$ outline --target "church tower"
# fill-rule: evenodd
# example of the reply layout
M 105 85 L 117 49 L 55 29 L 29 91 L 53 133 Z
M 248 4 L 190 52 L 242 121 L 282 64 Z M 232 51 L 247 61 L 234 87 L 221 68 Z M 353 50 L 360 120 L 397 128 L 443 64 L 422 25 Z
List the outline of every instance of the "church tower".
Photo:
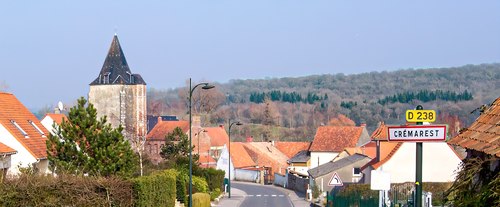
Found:
M 98 117 L 107 116 L 107 120 L 113 127 L 117 127 L 121 124 L 124 129 L 124 136 L 128 139 L 145 136 L 147 132 L 146 127 L 146 84 L 142 77 L 138 74 L 132 74 L 128 65 L 116 34 L 115 33 L 110 48 L 101 70 L 96 79 L 90 83 L 90 90 L 88 96 L 89 102 L 93 104 L 97 111 Z

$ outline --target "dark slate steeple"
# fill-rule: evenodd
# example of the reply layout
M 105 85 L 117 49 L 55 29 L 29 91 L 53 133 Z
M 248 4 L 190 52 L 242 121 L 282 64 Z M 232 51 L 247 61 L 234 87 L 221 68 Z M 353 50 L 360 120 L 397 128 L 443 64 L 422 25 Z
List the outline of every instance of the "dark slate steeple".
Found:
M 130 70 L 123 52 L 118 39 L 117 35 L 115 34 L 111 45 L 106 58 L 104 62 L 103 66 L 99 75 L 90 85 L 98 85 L 121 84 L 127 84 L 132 85 L 141 84 L 145 85 L 146 83 L 139 74 L 132 74 Z

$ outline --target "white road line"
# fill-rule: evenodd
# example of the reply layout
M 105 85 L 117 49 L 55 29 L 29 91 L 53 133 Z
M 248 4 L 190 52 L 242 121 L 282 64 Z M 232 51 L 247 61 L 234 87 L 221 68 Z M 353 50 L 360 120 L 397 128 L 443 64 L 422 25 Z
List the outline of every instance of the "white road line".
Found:
M 272 197 L 277 197 L 277 195 L 272 195 Z
M 261 195 L 256 195 L 257 197 L 261 197 Z

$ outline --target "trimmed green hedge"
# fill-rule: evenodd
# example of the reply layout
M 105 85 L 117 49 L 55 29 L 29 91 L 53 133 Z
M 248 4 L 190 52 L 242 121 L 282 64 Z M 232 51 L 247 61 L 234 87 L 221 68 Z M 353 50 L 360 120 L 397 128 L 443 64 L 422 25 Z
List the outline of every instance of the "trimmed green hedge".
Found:
M 201 177 L 195 176 L 192 177 L 193 187 L 193 191 L 194 193 L 198 192 L 203 193 L 207 193 L 208 191 L 208 185 L 205 179 Z
M 210 195 L 206 193 L 197 193 L 193 194 L 193 207 L 210 207 Z
M 140 177 L 133 179 L 133 187 L 134 191 L 135 205 L 140 207 L 145 206 L 174 206 L 176 198 L 176 180 L 177 172 L 174 170 L 167 170 L 161 172 L 155 173 L 149 176 Z
M 18 178 L 14 179 L 7 179 L 0 183 L 0 206 L 30 206 L 34 207 L 43 206 L 134 206 L 132 187 L 132 182 L 120 178 L 108 177 L 110 178 L 94 177 L 88 177 L 68 175 L 60 175 L 57 177 L 33 175 L 22 175 Z
M 202 169 L 201 172 L 196 176 L 201 176 L 205 178 L 208 184 L 208 188 L 211 192 L 215 190 L 216 189 L 220 189 L 218 190 L 222 191 L 224 190 L 223 185 L 225 173 L 225 171 L 221 170 L 217 170 L 212 168 Z

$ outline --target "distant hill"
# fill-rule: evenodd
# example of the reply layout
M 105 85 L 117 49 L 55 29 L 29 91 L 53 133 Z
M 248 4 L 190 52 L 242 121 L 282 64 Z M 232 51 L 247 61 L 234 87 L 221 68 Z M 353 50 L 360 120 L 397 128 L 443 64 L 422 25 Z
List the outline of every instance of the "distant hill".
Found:
M 263 130 L 247 129 L 243 128 L 241 136 L 248 136 L 261 137 L 265 139 L 280 139 L 307 140 L 313 137 L 317 126 L 330 123 L 331 119 L 339 114 L 344 114 L 357 124 L 366 123 L 369 130 L 374 130 L 379 122 L 383 121 L 389 124 L 401 124 L 405 122 L 404 111 L 413 108 L 420 103 L 427 109 L 438 110 L 438 122 L 446 123 L 456 129 L 469 125 L 478 115 L 469 113 L 483 104 L 490 103 L 500 95 L 500 64 L 482 64 L 448 68 L 418 69 L 410 69 L 387 72 L 374 72 L 350 75 L 337 74 L 314 75 L 303 77 L 248 80 L 232 80 L 227 83 L 218 85 L 219 101 L 221 93 L 226 97 L 205 119 L 213 124 L 223 122 L 229 118 L 253 124 L 251 126 L 262 124 L 270 128 L 277 127 L 290 129 L 281 135 L 274 132 L 268 133 Z M 166 91 L 160 91 L 152 89 L 148 94 L 153 103 L 163 102 L 165 108 L 159 111 L 173 113 L 185 111 L 185 104 L 175 98 L 182 94 L 181 89 Z M 181 108 L 173 110 L 172 106 Z M 266 134 L 274 136 L 266 138 Z

